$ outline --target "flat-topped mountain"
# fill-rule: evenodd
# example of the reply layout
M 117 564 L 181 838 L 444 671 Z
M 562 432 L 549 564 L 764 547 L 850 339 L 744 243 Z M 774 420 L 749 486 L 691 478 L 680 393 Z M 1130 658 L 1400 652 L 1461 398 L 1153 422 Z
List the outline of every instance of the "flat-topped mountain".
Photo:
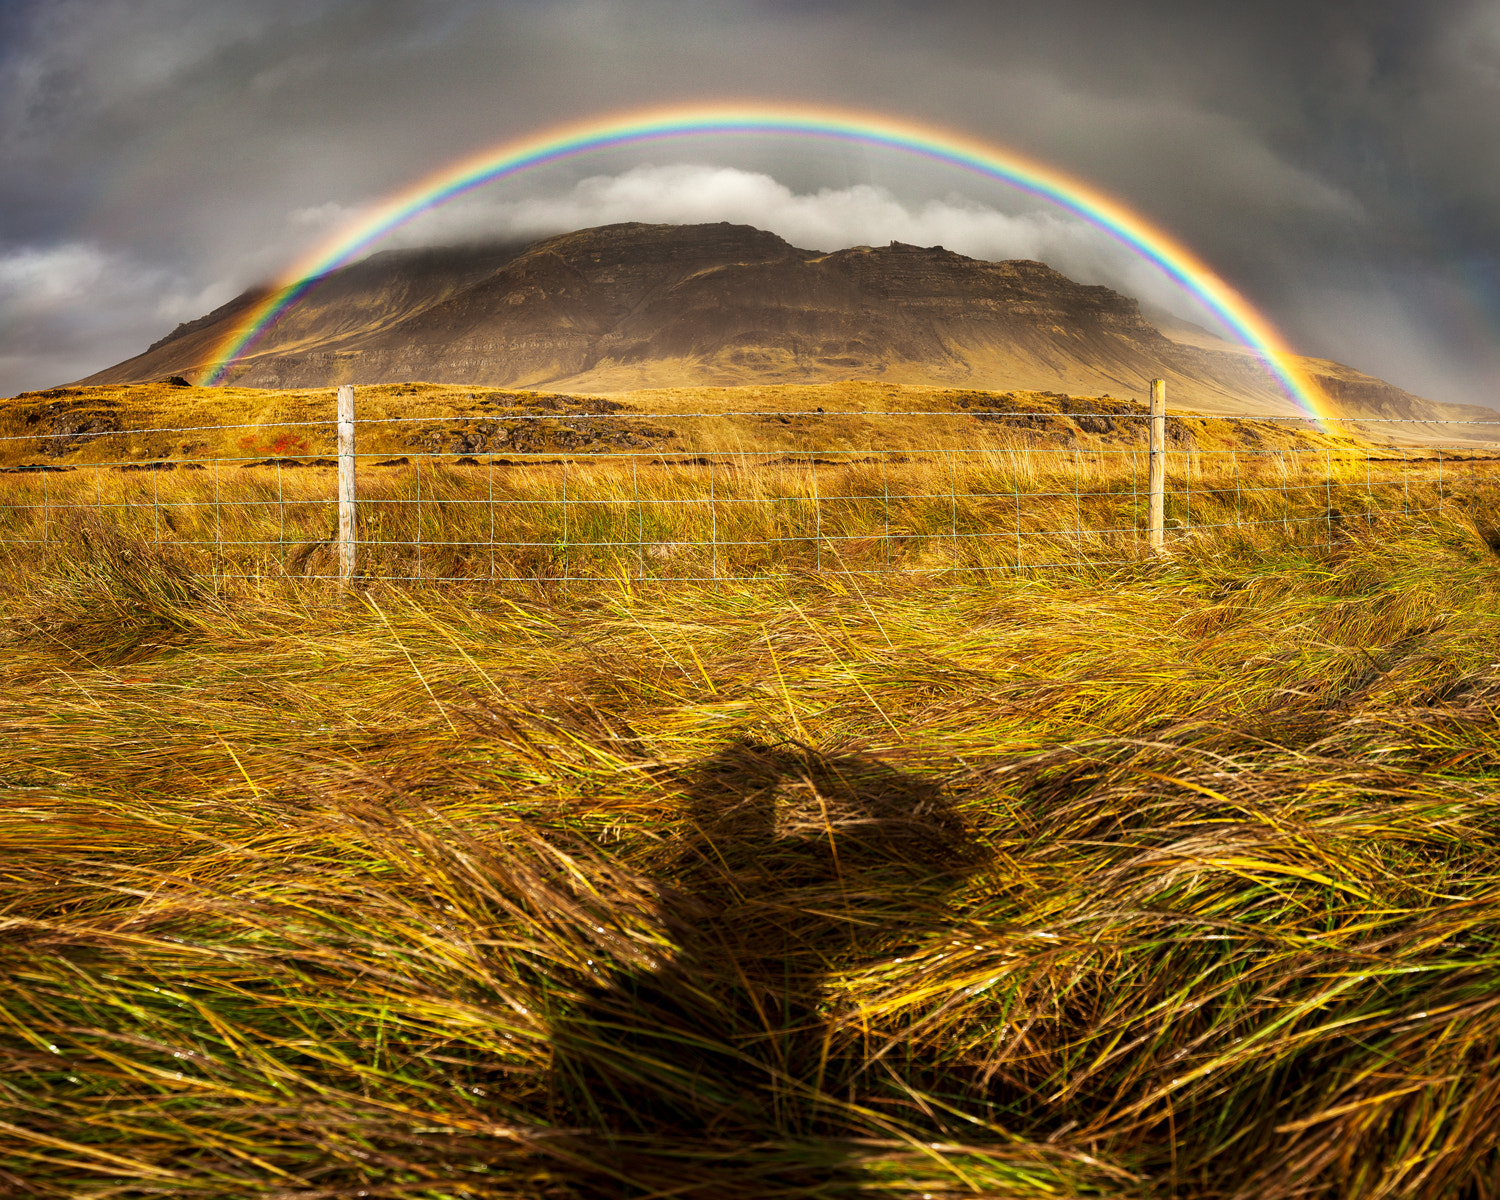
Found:
M 1078 284 L 1039 261 L 980 261 L 937 247 L 857 247 L 826 254 L 796 248 L 770 232 L 728 223 L 681 226 L 630 223 L 587 229 L 521 245 L 487 245 L 383 252 L 323 277 L 231 370 L 226 381 L 243 386 L 289 388 L 412 380 L 591 392 L 869 379 L 896 383 L 1142 396 L 1150 378 L 1166 377 L 1173 406 L 1209 411 L 1290 412 L 1291 407 L 1262 366 L 1241 348 L 1204 336 L 1169 336 L 1142 315 L 1138 302 L 1104 287 Z M 178 329 L 138 356 L 79 382 L 123 383 L 197 372 L 264 293 L 253 291 Z M 1336 363 L 1303 360 L 1341 413 L 1434 419 L 1472 414 L 1430 402 Z

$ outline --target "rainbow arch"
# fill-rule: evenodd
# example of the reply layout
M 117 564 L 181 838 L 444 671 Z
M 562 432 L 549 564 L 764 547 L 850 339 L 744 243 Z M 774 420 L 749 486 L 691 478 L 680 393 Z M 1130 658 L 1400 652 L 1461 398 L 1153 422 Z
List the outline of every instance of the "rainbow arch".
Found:
M 418 180 L 390 196 L 297 262 L 215 347 L 199 384 L 218 385 L 236 361 L 248 353 L 278 318 L 326 274 L 356 259 L 382 238 L 424 212 L 475 189 L 530 169 L 603 149 L 701 135 L 780 134 L 849 142 L 906 152 L 1009 184 L 1080 216 L 1153 263 L 1207 306 L 1266 367 L 1293 402 L 1315 420 L 1323 420 L 1317 387 L 1294 365 L 1292 353 L 1275 327 L 1188 248 L 1129 208 L 1085 183 L 1027 157 L 956 132 L 878 115 L 807 106 L 693 105 L 610 115 L 561 126 L 477 152 Z

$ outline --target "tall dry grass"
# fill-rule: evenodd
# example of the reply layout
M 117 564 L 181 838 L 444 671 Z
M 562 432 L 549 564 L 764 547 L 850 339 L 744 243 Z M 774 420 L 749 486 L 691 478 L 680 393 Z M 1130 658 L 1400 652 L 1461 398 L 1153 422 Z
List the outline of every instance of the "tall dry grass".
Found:
M 0 1191 L 39 1196 L 779 1197 L 890 1196 L 1468 1196 L 1500 1195 L 1500 928 L 1499 539 L 1484 485 L 1413 488 L 1413 510 L 1323 519 L 1329 545 L 1278 524 L 1208 529 L 1178 539 L 1172 558 L 1034 572 L 817 573 L 693 586 L 622 575 L 611 583 L 337 588 L 271 573 L 250 581 L 203 575 L 197 549 L 156 542 L 142 512 L 59 516 L 44 545 L 11 545 L 0 573 Z M 541 471 L 515 482 L 523 499 L 560 486 Z M 677 497 L 701 474 L 664 473 Z M 473 494 L 458 468 L 439 480 Z
M 667 456 L 649 453 L 507 458 L 415 454 L 360 464 L 356 523 L 361 575 L 373 579 L 597 580 L 761 577 L 834 570 L 983 572 L 1074 563 L 1120 563 L 1140 557 L 1146 520 L 1146 455 L 1142 450 L 1097 447 L 1046 451 L 1027 449 L 887 454 L 848 452 Z M 58 543 L 66 557 L 71 527 L 100 514 L 110 526 L 175 550 L 196 574 L 265 577 L 334 575 L 337 518 L 335 470 L 288 461 L 248 465 L 215 461 L 190 469 L 122 471 L 106 467 L 14 474 L 0 480 L 0 548 Z M 1167 521 L 1174 537 L 1275 534 L 1295 540 L 1333 544 L 1347 526 L 1370 528 L 1377 516 L 1462 508 L 1495 480 L 1499 461 L 1404 460 L 1375 451 L 1321 448 L 1300 451 L 1180 451 L 1168 455 Z

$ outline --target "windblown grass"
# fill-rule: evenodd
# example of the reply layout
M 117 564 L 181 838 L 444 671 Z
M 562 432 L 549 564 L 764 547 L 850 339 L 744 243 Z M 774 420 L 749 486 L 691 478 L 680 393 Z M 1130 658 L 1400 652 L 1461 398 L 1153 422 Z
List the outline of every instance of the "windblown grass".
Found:
M 482 585 L 336 591 L 315 582 L 222 583 L 195 575 L 189 553 L 96 518 L 61 524 L 48 548 L 13 548 L 4 562 L 0 771 L 0 1193 L 43 1196 L 492 1197 L 1180 1196 L 1500 1196 L 1500 565 L 1484 528 L 1450 494 L 1443 512 L 1345 522 L 1328 547 L 1233 528 L 1196 536 L 1171 560 L 1021 574 L 800 576 L 699 588 L 642 581 L 504 592 Z
M 574 580 L 716 579 L 846 571 L 989 572 L 1077 563 L 1121 563 L 1139 558 L 1146 521 L 1146 454 L 1098 447 L 1086 450 L 1004 450 L 883 454 L 840 452 L 675 456 L 641 454 L 509 459 L 414 455 L 360 467 L 356 518 L 360 574 L 367 579 Z M 67 557 L 79 527 L 103 516 L 110 526 L 172 550 L 195 574 L 265 577 L 336 575 L 337 487 L 333 468 L 212 463 L 202 469 L 129 471 L 87 466 L 59 474 L 32 472 L 0 477 L 0 549 L 55 546 Z M 1273 533 L 1284 539 L 1332 544 L 1349 525 L 1371 531 L 1376 517 L 1470 507 L 1497 481 L 1500 460 L 1378 459 L 1363 449 L 1301 451 L 1179 451 L 1168 455 L 1166 517 L 1174 538 Z

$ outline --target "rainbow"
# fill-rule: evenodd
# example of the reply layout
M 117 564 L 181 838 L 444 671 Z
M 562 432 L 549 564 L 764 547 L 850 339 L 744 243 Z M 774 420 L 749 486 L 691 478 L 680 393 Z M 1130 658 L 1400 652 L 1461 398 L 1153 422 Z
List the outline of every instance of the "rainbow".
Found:
M 1290 399 L 1314 420 L 1322 421 L 1318 388 L 1295 366 L 1292 353 L 1274 326 L 1187 247 L 1122 204 L 1077 179 L 1014 152 L 954 132 L 877 115 L 811 107 L 697 105 L 640 111 L 566 125 L 489 148 L 442 168 L 391 195 L 293 265 L 215 346 L 199 384 L 218 385 L 237 361 L 251 352 L 267 330 L 326 274 L 355 260 L 388 234 L 424 212 L 475 189 L 537 167 L 605 149 L 703 135 L 785 135 L 848 142 L 906 152 L 998 180 L 1080 216 L 1155 265 L 1204 304 L 1267 368 Z

